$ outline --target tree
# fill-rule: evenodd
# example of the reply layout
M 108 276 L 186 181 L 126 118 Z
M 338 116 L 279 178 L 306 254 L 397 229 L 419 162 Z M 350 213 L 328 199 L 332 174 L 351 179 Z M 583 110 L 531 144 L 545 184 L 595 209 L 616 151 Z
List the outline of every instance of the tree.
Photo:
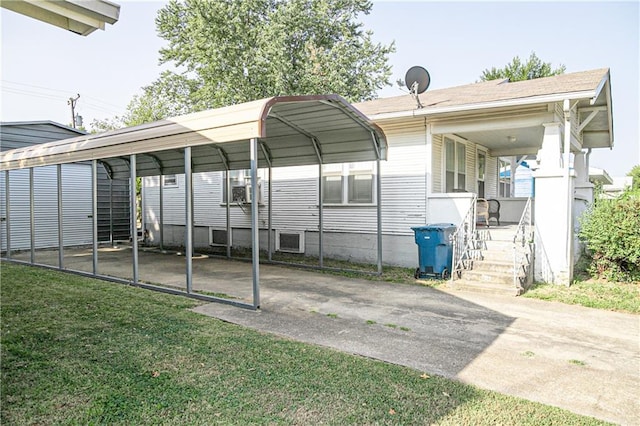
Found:
M 490 69 L 485 69 L 480 77 L 480 81 L 485 81 L 508 78 L 511 82 L 518 81 L 527 80 L 563 74 L 567 68 L 561 64 L 557 69 L 552 69 L 550 62 L 542 62 L 533 51 L 526 63 L 523 63 L 519 56 L 514 57 L 512 61 L 503 68 L 498 69 L 494 67 Z
M 357 21 L 358 14 L 369 14 L 372 4 L 367 0 L 219 0 L 187 0 L 183 2 L 173 0 L 157 13 L 156 23 L 159 35 L 169 43 L 160 50 L 160 63 L 175 63 L 179 72 L 166 72 L 146 90 L 163 96 L 170 106 L 193 111 L 240 103 L 271 96 L 337 93 L 353 102 L 375 98 L 377 90 L 388 84 L 391 68 L 388 64 L 388 55 L 394 51 L 393 43 L 387 46 L 372 42 L 372 32 L 362 30 L 363 24 Z M 143 118 L 146 105 L 142 103 L 131 111 L 133 116 Z M 160 110 L 156 115 L 165 115 L 166 111 Z

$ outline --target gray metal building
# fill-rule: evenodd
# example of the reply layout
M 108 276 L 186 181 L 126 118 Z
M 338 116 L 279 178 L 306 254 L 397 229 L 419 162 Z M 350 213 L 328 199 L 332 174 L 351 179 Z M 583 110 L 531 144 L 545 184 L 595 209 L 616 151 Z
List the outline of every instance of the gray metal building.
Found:
M 58 247 L 57 235 L 58 227 L 56 215 L 50 213 L 56 211 L 58 202 L 56 165 L 33 169 L 32 177 L 28 170 L 17 170 L 9 172 L 11 198 L 10 211 L 12 222 L 10 240 L 12 250 L 25 250 L 31 247 L 31 229 L 29 225 L 31 202 L 29 191 L 29 180 L 33 179 L 34 188 L 33 205 L 35 220 L 33 240 L 36 248 Z M 61 171 L 62 185 L 62 203 L 64 211 L 64 244 L 68 246 L 88 244 L 92 244 L 92 210 L 91 189 L 88 184 L 91 180 L 91 163 L 86 163 L 64 164 Z M 98 167 L 98 240 L 102 242 L 130 239 L 129 214 L 129 180 L 111 180 L 105 167 Z M 5 151 L 18 148 L 25 148 L 43 143 L 66 139 L 86 134 L 86 132 L 50 121 L 0 122 L 0 150 Z M 0 174 L 0 242 L 2 251 L 6 250 L 7 231 L 6 226 L 6 193 L 5 174 Z

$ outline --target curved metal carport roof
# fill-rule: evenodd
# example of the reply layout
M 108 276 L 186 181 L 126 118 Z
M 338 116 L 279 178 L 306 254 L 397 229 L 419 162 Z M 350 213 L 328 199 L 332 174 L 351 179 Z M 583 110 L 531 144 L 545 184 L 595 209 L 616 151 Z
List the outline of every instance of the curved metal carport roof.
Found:
M 252 199 L 258 199 L 257 167 L 274 167 L 337 163 L 386 160 L 387 142 L 383 131 L 341 97 L 336 95 L 275 97 L 166 119 L 142 125 L 99 134 L 91 134 L 0 153 L 0 166 L 7 174 L 7 195 L 10 170 L 88 161 L 93 164 L 94 254 L 94 276 L 99 276 L 97 262 L 97 234 L 96 169 L 98 162 L 104 165 L 111 178 L 129 178 L 133 181 L 139 176 L 154 176 L 168 174 L 185 174 L 185 202 L 186 293 L 191 295 L 193 226 L 192 195 L 192 173 L 197 172 L 251 169 Z M 253 284 L 253 308 L 259 308 L 259 278 L 258 203 L 251 203 Z M 378 251 L 378 271 L 381 272 L 380 172 L 378 167 L 377 177 Z M 138 283 L 137 239 L 133 237 L 133 284 L 159 289 Z M 319 209 L 320 253 L 322 253 L 322 197 L 320 197 Z M 201 297 L 239 305 L 244 304 L 214 297 Z M 131 196 L 132 212 L 136 212 L 135 194 Z M 63 245 L 60 228 L 58 238 L 61 253 Z M 132 229 L 135 229 L 136 214 L 132 214 Z M 58 223 L 62 221 L 60 204 L 58 210 Z M 11 251 L 8 244 L 6 258 L 10 259 Z M 321 172 L 318 189 L 322 192 Z M 271 212 L 271 197 L 269 197 L 269 212 Z

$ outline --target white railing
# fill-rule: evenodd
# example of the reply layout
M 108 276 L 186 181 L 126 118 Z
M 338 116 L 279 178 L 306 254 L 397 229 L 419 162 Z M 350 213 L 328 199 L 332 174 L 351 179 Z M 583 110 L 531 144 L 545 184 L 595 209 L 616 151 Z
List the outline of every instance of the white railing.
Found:
M 534 229 L 532 225 L 532 199 L 528 198 L 513 239 L 513 283 L 515 287 L 522 291 L 530 284 L 531 274 L 533 259 L 533 237 Z
M 462 270 L 467 269 L 471 266 L 469 261 L 474 259 L 480 254 L 477 250 L 476 226 L 476 206 L 477 196 L 474 196 L 471 200 L 469 208 L 455 232 L 451 237 L 452 241 L 452 249 L 453 253 L 452 258 L 451 277 L 451 281 L 460 277 Z

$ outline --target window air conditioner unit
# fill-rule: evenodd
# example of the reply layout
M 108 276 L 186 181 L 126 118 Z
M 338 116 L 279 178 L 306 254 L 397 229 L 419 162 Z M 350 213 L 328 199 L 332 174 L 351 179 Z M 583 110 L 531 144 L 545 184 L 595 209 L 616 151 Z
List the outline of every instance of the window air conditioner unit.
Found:
M 229 245 L 231 245 L 231 238 L 228 238 L 228 234 L 226 229 L 220 229 L 209 227 L 209 246 L 227 246 L 227 241 L 229 241 Z
M 276 251 L 294 253 L 304 253 L 305 248 L 304 241 L 304 231 L 284 231 L 276 230 Z
M 252 203 L 251 192 L 251 184 L 246 184 L 244 185 L 238 185 L 232 187 L 232 202 L 241 203 Z M 262 186 L 261 181 L 258 185 L 258 192 L 259 196 L 258 203 L 262 202 Z
M 251 201 L 247 198 L 247 194 L 250 194 L 250 191 L 247 191 L 248 185 L 237 185 L 232 187 L 232 202 L 243 203 L 249 202 Z

